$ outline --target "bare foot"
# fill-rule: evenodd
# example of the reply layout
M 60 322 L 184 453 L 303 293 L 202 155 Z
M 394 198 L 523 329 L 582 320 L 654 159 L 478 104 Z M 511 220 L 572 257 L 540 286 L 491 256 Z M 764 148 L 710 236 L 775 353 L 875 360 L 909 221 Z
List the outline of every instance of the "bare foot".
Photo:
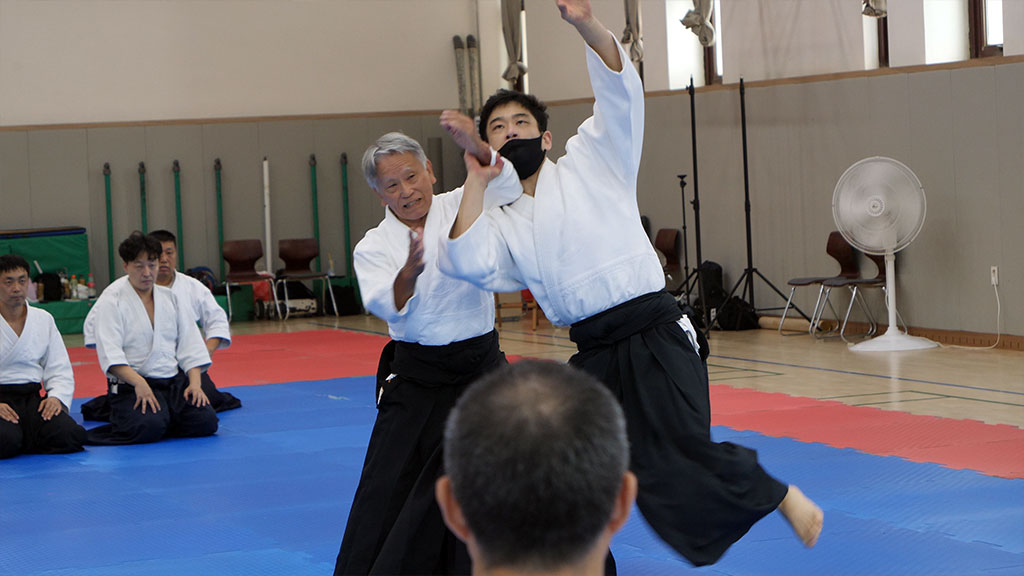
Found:
M 823 511 L 798 488 L 794 485 L 790 485 L 786 494 L 778 509 L 790 524 L 796 534 L 803 542 L 806 547 L 814 547 L 823 527 Z

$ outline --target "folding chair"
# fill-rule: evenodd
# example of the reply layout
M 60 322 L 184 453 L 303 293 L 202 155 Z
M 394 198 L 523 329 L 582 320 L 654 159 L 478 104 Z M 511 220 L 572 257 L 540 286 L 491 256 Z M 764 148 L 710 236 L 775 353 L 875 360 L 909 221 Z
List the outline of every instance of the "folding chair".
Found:
M 831 289 L 844 286 L 851 290 L 851 296 L 840 328 L 839 335 L 845 341 L 845 332 L 854 302 L 858 302 L 868 321 L 868 331 L 862 334 L 855 335 L 862 337 L 872 337 L 877 331 L 877 324 L 859 289 L 876 288 L 881 288 L 884 294 L 886 285 L 886 272 L 884 256 L 880 255 L 867 254 L 866 256 L 872 260 L 877 268 L 876 276 L 872 278 L 832 278 L 823 282 L 824 298 L 828 301 Z
M 328 289 L 330 285 L 330 278 L 328 272 L 316 272 L 311 270 L 311 261 L 318 256 L 319 252 L 316 240 L 312 238 L 303 238 L 301 239 L 284 239 L 279 241 L 279 257 L 285 262 L 285 269 L 277 275 L 276 284 L 283 285 L 284 301 L 284 319 L 287 320 L 290 313 L 290 306 L 287 282 L 320 279 L 322 288 L 321 301 L 324 307 L 326 304 L 327 293 L 329 292 L 335 316 L 339 316 L 338 309 L 332 289 Z

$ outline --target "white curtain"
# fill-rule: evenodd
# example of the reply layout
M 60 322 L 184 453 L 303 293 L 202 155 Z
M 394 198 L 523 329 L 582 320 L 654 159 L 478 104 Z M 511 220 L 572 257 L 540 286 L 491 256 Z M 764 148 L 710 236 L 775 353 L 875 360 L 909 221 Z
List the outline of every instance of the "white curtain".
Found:
M 629 45 L 629 50 L 630 58 L 635 65 L 640 68 L 644 56 L 642 35 L 641 29 L 640 0 L 624 0 L 626 27 L 620 42 L 624 45 Z
M 501 0 L 502 26 L 509 65 L 502 76 L 507 81 L 513 86 L 520 77 L 526 73 L 526 66 L 522 63 L 521 20 L 521 13 L 523 9 L 523 0 Z

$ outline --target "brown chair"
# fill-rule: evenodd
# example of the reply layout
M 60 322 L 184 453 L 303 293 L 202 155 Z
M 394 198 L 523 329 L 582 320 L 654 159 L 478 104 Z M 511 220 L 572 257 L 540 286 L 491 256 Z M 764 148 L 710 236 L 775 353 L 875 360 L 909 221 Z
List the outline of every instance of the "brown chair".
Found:
M 503 321 L 501 310 L 508 308 L 512 308 L 518 310 L 525 315 L 526 312 L 531 312 L 532 320 L 532 331 L 536 330 L 539 324 L 540 316 L 543 316 L 543 312 L 529 290 L 520 290 L 520 302 L 501 302 L 498 293 L 494 294 L 497 327 L 501 328 Z
M 333 309 L 337 318 L 338 308 L 334 296 L 333 289 L 328 290 L 330 283 L 330 275 L 326 272 L 316 272 L 311 270 L 311 262 L 320 254 L 316 238 L 303 238 L 301 239 L 284 239 L 279 241 L 279 257 L 285 262 L 285 269 L 277 275 L 276 284 L 283 285 L 284 301 L 284 319 L 287 319 L 290 313 L 290 306 L 287 282 L 320 279 L 322 288 L 321 301 L 326 306 L 327 293 L 330 294 Z
M 833 276 L 801 277 L 789 279 L 788 284 L 792 287 L 780 321 L 778 331 L 783 334 L 783 326 L 795 292 L 796 288 L 808 286 L 820 286 L 814 310 L 812 314 L 808 334 L 814 334 L 821 320 L 826 304 L 831 307 L 827 298 L 823 298 L 825 290 L 823 283 L 827 280 L 838 279 L 855 279 L 859 277 L 859 267 L 854 249 L 838 231 L 833 231 L 829 235 L 825 252 L 840 264 L 840 274 Z M 838 318 L 833 307 L 833 314 Z
M 273 277 L 262 275 L 255 270 L 255 262 L 264 256 L 261 240 L 256 239 L 225 241 L 222 247 L 222 256 L 229 265 L 229 270 L 224 280 L 227 297 L 229 323 L 232 317 L 232 311 L 230 290 L 231 286 L 254 285 L 262 283 L 267 283 L 273 300 L 275 313 L 279 316 L 277 299 L 274 289 L 274 282 Z
M 655 240 L 655 248 L 663 254 L 666 260 L 663 270 L 666 277 L 666 281 L 678 278 L 680 283 L 685 281 L 681 273 L 680 261 L 682 253 L 682 236 L 680 230 L 664 228 L 657 232 Z M 669 292 L 675 292 L 671 288 Z

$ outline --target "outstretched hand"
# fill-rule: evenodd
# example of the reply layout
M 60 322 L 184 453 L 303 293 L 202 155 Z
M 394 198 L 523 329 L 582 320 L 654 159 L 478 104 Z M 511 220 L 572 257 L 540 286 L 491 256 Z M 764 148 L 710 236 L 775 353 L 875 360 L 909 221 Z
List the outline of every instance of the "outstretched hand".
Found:
M 460 148 L 471 153 L 482 163 L 490 163 L 490 147 L 479 135 L 476 129 L 475 122 L 471 118 L 456 110 L 444 110 L 440 117 L 440 124 L 449 134 Z
M 574 25 L 578 25 L 588 21 L 593 17 L 592 9 L 590 0 L 555 0 L 563 19 L 569 23 Z

